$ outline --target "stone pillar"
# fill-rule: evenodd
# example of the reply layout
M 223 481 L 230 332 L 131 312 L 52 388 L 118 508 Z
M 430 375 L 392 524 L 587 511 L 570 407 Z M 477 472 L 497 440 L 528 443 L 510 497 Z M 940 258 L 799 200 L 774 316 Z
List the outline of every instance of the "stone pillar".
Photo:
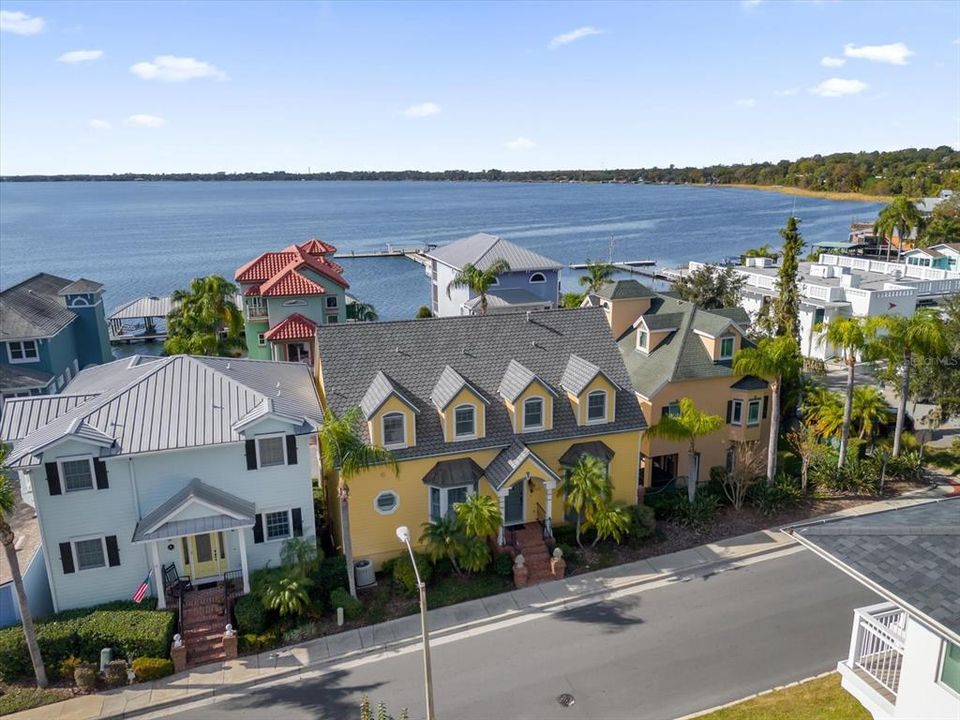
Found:
M 237 658 L 238 654 L 238 638 L 231 624 L 226 625 L 222 642 L 223 646 L 224 658 L 227 660 L 231 660 Z
M 174 672 L 178 673 L 187 669 L 187 654 L 185 645 L 179 635 L 175 635 L 174 640 L 171 646 L 170 656 L 174 666 Z
M 525 561 L 522 554 L 518 554 L 514 560 L 513 575 L 515 587 L 522 588 L 527 585 L 529 570 L 525 565 Z
M 563 579 L 565 576 L 566 562 L 560 549 L 561 548 L 556 548 L 553 553 L 550 563 L 552 576 L 557 579 Z

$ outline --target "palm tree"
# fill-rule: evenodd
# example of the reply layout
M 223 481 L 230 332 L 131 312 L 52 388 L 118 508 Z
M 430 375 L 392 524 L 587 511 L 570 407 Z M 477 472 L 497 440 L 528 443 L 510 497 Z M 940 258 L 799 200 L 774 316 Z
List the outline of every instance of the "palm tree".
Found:
M 356 597 L 355 577 L 353 572 L 352 551 L 349 518 L 349 490 L 348 481 L 375 465 L 386 464 L 398 475 L 398 466 L 395 456 L 390 451 L 368 444 L 364 438 L 361 426 L 363 415 L 357 406 L 338 416 L 328 406 L 324 412 L 324 422 L 318 432 L 324 475 L 339 468 L 338 493 L 340 509 L 341 540 L 348 571 L 349 590 L 352 596 Z
M 825 438 L 839 437 L 843 426 L 844 405 L 842 396 L 819 385 L 808 389 L 805 395 L 802 407 L 805 422 L 817 436 Z
M 723 418 L 700 411 L 691 399 L 683 398 L 679 401 L 680 411 L 678 415 L 665 414 L 659 422 L 647 429 L 648 437 L 688 443 L 689 451 L 689 465 L 687 487 L 689 501 L 694 502 L 699 469 L 696 448 L 696 439 L 720 431 L 724 424 Z
M 603 461 L 591 455 L 582 455 L 567 475 L 562 485 L 562 489 L 565 495 L 565 503 L 568 509 L 573 510 L 576 514 L 575 536 L 578 546 L 583 547 L 580 537 L 585 518 L 594 504 L 601 498 L 608 498 L 610 493 L 610 485 L 607 475 L 607 468 Z
M 624 536 L 628 534 L 631 521 L 630 514 L 625 504 L 620 501 L 615 501 L 606 496 L 599 496 L 587 510 L 587 521 L 583 526 L 595 529 L 595 537 L 591 545 L 592 548 L 601 540 L 609 537 L 620 543 Z
M 423 524 L 423 531 L 420 537 L 420 542 L 426 545 L 427 553 L 433 562 L 443 559 L 449 560 L 455 572 L 459 575 L 461 571 L 458 561 L 462 554 L 467 540 L 455 517 L 451 516 L 442 516 L 432 521 Z
M 877 344 L 879 353 L 899 368 L 901 383 L 893 445 L 892 456 L 898 458 L 901 448 L 901 442 L 906 410 L 907 398 L 910 393 L 910 375 L 915 355 L 929 358 L 942 357 L 948 353 L 948 344 L 943 322 L 935 310 L 929 308 L 920 308 L 910 317 L 884 315 L 872 320 L 878 330 L 885 331 L 878 335 Z
M 594 293 L 598 291 L 612 276 L 615 271 L 613 264 L 597 260 L 587 262 L 586 270 L 587 274 L 579 278 L 579 284 L 586 288 L 587 292 Z
M 802 363 L 798 343 L 792 336 L 778 336 L 759 340 L 755 347 L 742 348 L 736 355 L 733 362 L 734 372 L 740 375 L 753 375 L 768 381 L 771 392 L 770 426 L 768 441 L 766 470 L 768 484 L 772 484 L 776 473 L 781 409 L 781 392 L 784 378 L 794 377 L 799 371 Z
M 873 439 L 878 426 L 886 422 L 890 416 L 889 406 L 881 391 L 877 388 L 872 386 L 856 386 L 854 390 L 852 409 L 852 424 L 859 429 L 858 437 L 862 439 L 867 438 Z
M 237 287 L 217 274 L 195 279 L 191 283 L 189 290 L 178 289 L 171 294 L 171 300 L 175 307 L 168 316 L 168 338 L 165 344 L 165 351 L 169 354 L 187 353 L 205 355 L 231 355 L 243 348 L 243 316 L 233 300 L 237 292 Z
M 506 260 L 500 259 L 493 262 L 486 270 L 482 270 L 470 263 L 466 264 L 455 276 L 447 288 L 447 294 L 449 299 L 452 287 L 460 288 L 465 287 L 480 297 L 480 304 L 481 314 L 486 314 L 488 307 L 487 293 L 500 275 L 511 270 L 509 264 Z
M 892 234 L 896 231 L 899 239 L 898 250 L 898 261 L 902 252 L 903 244 L 909 237 L 911 230 L 915 229 L 919 232 L 923 229 L 924 219 L 913 203 L 904 196 L 898 196 L 880 212 L 874 227 L 874 233 L 887 239 L 887 261 L 890 260 Z
M 846 457 L 850 430 L 856 367 L 859 355 L 868 352 L 873 346 L 872 332 L 865 318 L 847 317 L 838 317 L 825 324 L 821 323 L 815 329 L 820 335 L 820 343 L 826 343 L 840 352 L 843 360 L 847 367 L 847 378 L 838 462 L 838 467 L 843 467 Z
M 359 322 L 369 322 L 378 320 L 379 318 L 375 308 L 372 304 L 357 301 L 352 304 L 354 319 Z
M 17 498 L 5 474 L 0 469 L 0 542 L 4 547 L 6 559 L 10 568 L 19 607 L 23 631 L 38 687 L 45 688 L 48 682 L 32 616 L 27 600 L 17 554 L 14 544 L 15 536 L 8 519 L 14 514 L 17 503 Z M 0 467 L 2 469 L 8 452 L 8 447 L 0 445 Z
M 457 520 L 464 533 L 469 537 L 484 538 L 497 534 L 501 524 L 501 517 L 498 503 L 491 496 L 475 493 L 463 502 L 453 504 Z

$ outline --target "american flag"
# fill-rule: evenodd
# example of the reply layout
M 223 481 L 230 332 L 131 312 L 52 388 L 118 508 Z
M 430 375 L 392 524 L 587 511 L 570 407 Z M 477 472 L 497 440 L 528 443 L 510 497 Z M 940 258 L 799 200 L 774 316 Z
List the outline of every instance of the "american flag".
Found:
M 152 568 L 138 587 L 133 596 L 134 603 L 140 604 L 149 590 L 149 582 L 152 572 Z

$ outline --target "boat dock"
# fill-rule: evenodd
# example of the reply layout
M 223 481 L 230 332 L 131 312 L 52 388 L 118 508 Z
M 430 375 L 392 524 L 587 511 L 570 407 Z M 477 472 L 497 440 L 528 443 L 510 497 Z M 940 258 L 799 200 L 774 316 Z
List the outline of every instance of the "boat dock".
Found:
M 132 301 L 114 310 L 108 317 L 110 341 L 113 344 L 127 344 L 135 342 L 164 342 L 167 338 L 166 319 L 174 304 L 169 296 L 145 296 Z
M 429 265 L 429 260 L 425 254 L 437 247 L 435 244 L 425 244 L 413 247 L 397 247 L 387 244 L 386 249 L 362 251 L 340 252 L 334 255 L 334 259 L 353 259 L 372 258 L 395 257 L 405 257 L 425 266 Z

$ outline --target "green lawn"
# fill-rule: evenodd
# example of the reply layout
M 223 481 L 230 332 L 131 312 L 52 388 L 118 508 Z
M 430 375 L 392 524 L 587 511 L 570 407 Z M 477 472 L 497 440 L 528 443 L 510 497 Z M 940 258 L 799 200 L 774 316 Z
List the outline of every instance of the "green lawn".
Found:
M 806 682 L 800 685 L 773 692 L 699 717 L 698 720 L 825 720 L 871 720 L 871 715 L 850 695 L 840 687 L 840 676 L 836 672 L 827 676 Z
M 67 699 L 73 696 L 72 690 L 65 688 L 55 688 L 39 689 L 35 687 L 22 687 L 10 685 L 4 685 L 2 689 L 4 693 L 0 698 L 0 717 Z
M 924 458 L 927 463 L 935 466 L 944 471 L 949 475 L 954 476 L 960 475 L 960 449 L 950 448 L 932 448 L 928 446 Z

